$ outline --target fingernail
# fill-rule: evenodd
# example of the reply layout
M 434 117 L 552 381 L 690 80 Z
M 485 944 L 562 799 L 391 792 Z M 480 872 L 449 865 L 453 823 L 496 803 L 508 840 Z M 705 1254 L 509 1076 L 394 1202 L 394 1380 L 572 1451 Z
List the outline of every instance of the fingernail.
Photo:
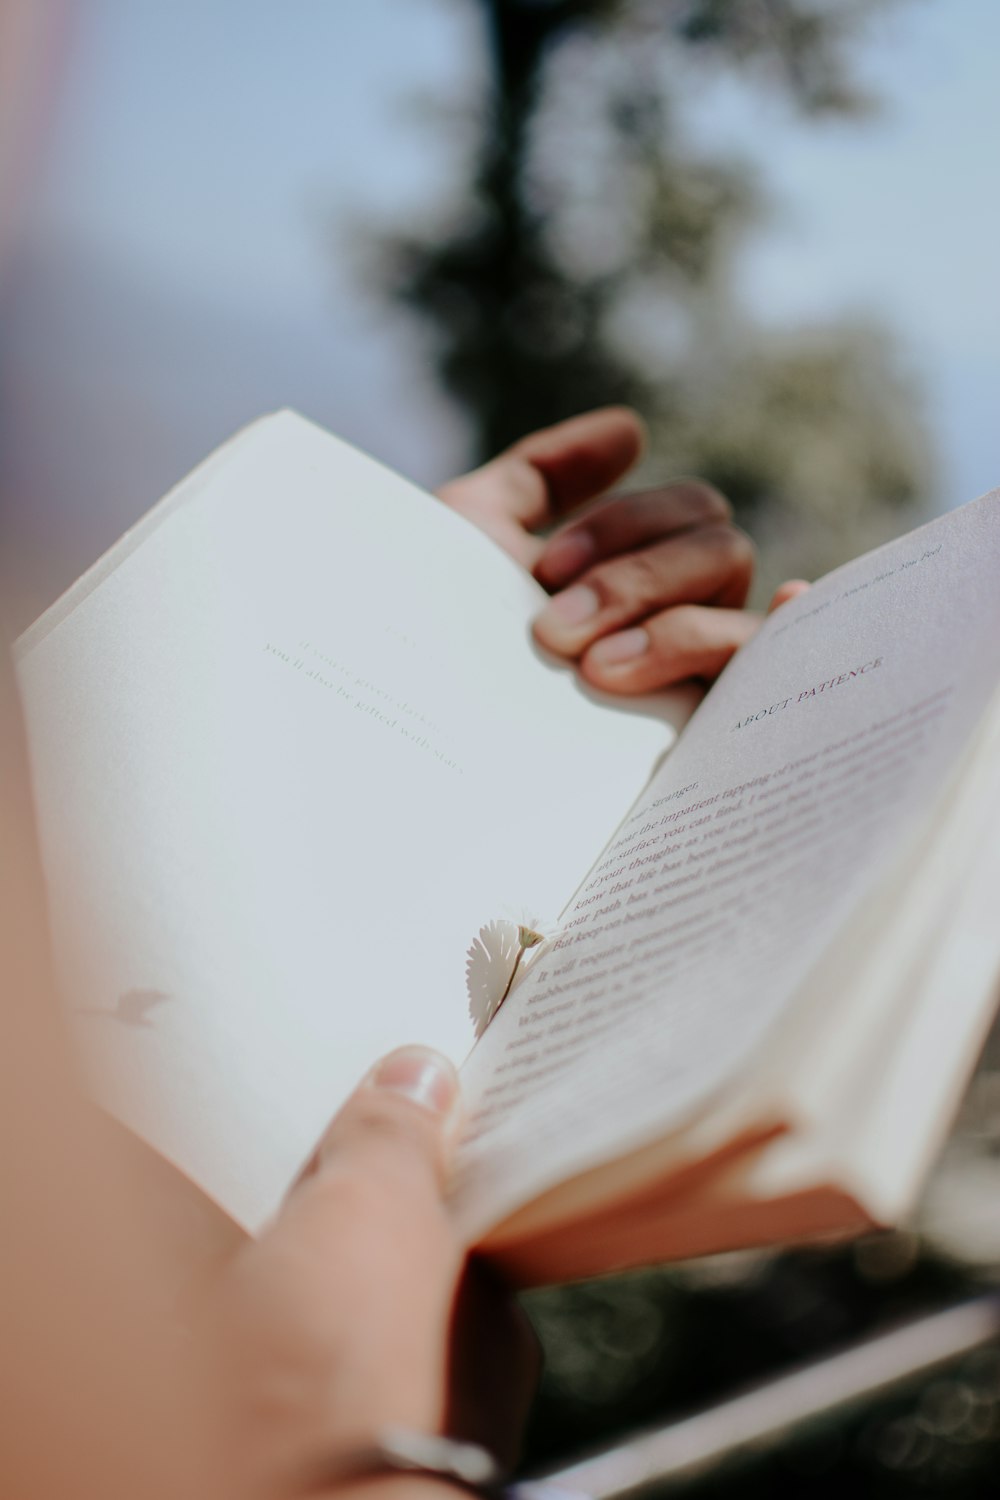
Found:
M 455 1068 L 447 1058 L 428 1048 L 412 1046 L 395 1050 L 380 1061 L 369 1076 L 368 1082 L 370 1086 L 391 1091 L 403 1096 L 433 1114 L 447 1117 L 457 1105 L 459 1094 L 459 1081 Z
M 600 666 L 618 666 L 632 661 L 648 649 L 650 642 L 649 634 L 646 629 L 638 627 L 609 636 L 593 646 L 589 654 L 590 661 Z
M 597 546 L 592 535 L 585 531 L 575 531 L 554 537 L 546 548 L 536 569 L 550 586 L 557 587 L 581 571 L 594 557 Z
M 594 616 L 600 607 L 600 601 L 595 591 L 586 585 L 577 585 L 556 595 L 538 618 L 537 625 L 543 629 L 549 628 L 558 631 L 579 626 Z

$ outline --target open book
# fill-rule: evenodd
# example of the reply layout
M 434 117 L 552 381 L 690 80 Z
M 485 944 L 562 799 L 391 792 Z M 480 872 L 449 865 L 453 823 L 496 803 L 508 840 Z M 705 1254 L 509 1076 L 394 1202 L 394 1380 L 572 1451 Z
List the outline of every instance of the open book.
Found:
M 251 1232 L 274 1210 L 340 1101 L 380 1053 L 411 1040 L 439 1047 L 462 1064 L 469 1113 L 452 1192 L 462 1231 L 522 1282 L 586 1275 L 639 1262 L 896 1221 L 911 1206 L 990 1020 L 1000 959 L 1000 495 L 989 496 L 835 572 L 776 613 L 722 675 L 677 739 L 663 702 L 600 702 L 532 646 L 529 625 L 546 596 L 494 543 L 433 499 L 296 415 L 280 413 L 238 435 L 162 502 L 23 637 L 18 652 L 57 956 L 73 1027 L 98 1094 L 113 1112 Z M 466 955 L 481 929 L 498 920 L 537 927 L 546 938 L 524 955 L 502 1004 L 476 1041 L 466 993 Z

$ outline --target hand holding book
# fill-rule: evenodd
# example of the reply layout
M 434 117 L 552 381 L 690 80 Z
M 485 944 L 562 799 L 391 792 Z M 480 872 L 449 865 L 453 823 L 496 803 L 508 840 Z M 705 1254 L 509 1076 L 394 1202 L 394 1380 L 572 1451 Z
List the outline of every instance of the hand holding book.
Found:
M 554 597 L 533 623 L 536 641 L 553 655 L 575 661 L 583 680 L 598 690 L 623 695 L 653 692 L 690 678 L 713 679 L 757 627 L 757 618 L 743 609 L 752 577 L 753 549 L 749 539 L 733 525 L 731 507 L 713 486 L 691 479 L 636 493 L 603 498 L 629 471 L 641 455 L 644 433 L 638 415 L 624 408 L 609 408 L 582 415 L 527 437 L 479 469 L 441 488 L 439 498 L 482 529 L 528 570 Z M 580 507 L 587 507 L 582 519 L 570 519 Z
M 288 1497 L 335 1492 L 345 1500 L 455 1497 L 455 1485 L 395 1473 L 382 1451 L 435 1463 L 432 1433 L 484 1446 L 507 1468 L 515 1457 L 538 1360 L 525 1321 L 497 1279 L 468 1266 L 443 1194 L 454 1143 L 460 1081 L 448 1060 L 419 1047 L 396 1051 L 371 1068 L 323 1135 L 311 1160 L 260 1239 L 250 1243 L 164 1163 L 85 1101 L 59 1029 L 20 721 L 8 662 L 0 661 L 0 1125 L 0 1173 L 4 1186 L 4 1276 L 0 1278 L 1 1370 L 9 1426 L 0 1449 L 0 1493 L 19 1496 L 130 1497 Z
M 393 1428 L 428 1435 L 439 1432 L 483 1446 L 507 1468 L 514 1464 L 537 1373 L 537 1348 L 525 1318 L 498 1280 L 467 1264 L 463 1245 L 447 1210 L 445 1188 L 461 1107 L 459 1078 L 448 1060 L 417 1046 L 390 1053 L 370 1069 L 326 1131 L 280 1211 L 255 1243 L 243 1247 L 207 1297 L 208 1327 L 223 1361 L 220 1373 L 230 1430 L 241 1435 L 230 1458 L 237 1470 L 233 1493 L 262 1493 L 270 1477 L 275 1494 L 343 1492 L 354 1478 L 371 1484 L 371 1475 L 351 1473 L 351 1462 Z M 275 1401 L 276 1381 L 296 1399 Z

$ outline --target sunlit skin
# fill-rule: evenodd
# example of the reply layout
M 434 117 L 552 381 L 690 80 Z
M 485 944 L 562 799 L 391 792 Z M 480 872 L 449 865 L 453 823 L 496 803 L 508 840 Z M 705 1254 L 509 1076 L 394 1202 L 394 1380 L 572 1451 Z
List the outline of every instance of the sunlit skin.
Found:
M 0 1194 L 5 1222 L 0 1264 L 0 1396 L 6 1414 L 0 1448 L 0 1493 L 24 1500 L 111 1500 L 299 1496 L 327 1491 L 309 1477 L 336 1472 L 339 1460 L 386 1424 L 467 1435 L 512 1460 L 532 1389 L 537 1356 L 532 1339 L 506 1292 L 467 1260 L 445 1208 L 443 1186 L 461 1107 L 457 1076 L 448 1061 L 421 1048 L 395 1053 L 374 1068 L 336 1117 L 278 1216 L 257 1241 L 243 1241 L 222 1265 L 191 1262 L 178 1276 L 177 1245 L 157 1234 L 135 1156 L 85 1103 L 58 1024 L 20 720 L 9 666 L 4 659 L 0 721 L 0 996 Z M 454 1492 L 451 1486 L 396 1476 L 363 1484 L 364 1494 Z M 207 1249 L 203 1235 L 188 1248 Z

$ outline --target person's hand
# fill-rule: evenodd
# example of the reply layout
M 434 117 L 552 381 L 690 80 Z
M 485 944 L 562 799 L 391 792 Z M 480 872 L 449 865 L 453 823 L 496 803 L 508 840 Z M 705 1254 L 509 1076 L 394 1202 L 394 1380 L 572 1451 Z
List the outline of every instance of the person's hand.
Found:
M 393 1426 L 481 1443 L 506 1463 L 512 1461 L 533 1385 L 536 1349 L 523 1319 L 482 1267 L 468 1266 L 443 1198 L 444 1175 L 459 1108 L 457 1075 L 439 1055 L 414 1046 L 391 1054 L 376 1066 L 337 1116 L 273 1225 L 240 1252 L 211 1297 L 209 1318 L 224 1365 L 221 1379 L 231 1398 L 232 1452 L 239 1455 L 247 1494 L 281 1495 L 325 1493 L 324 1475 L 333 1480 L 349 1454 L 372 1444 L 380 1430 Z M 383 1485 L 370 1481 L 366 1493 Z
M 481 468 L 439 489 L 440 499 L 480 527 L 529 570 L 554 597 L 535 622 L 535 639 L 550 652 L 576 662 L 583 679 L 597 688 L 623 695 L 651 691 L 688 678 L 713 678 L 757 628 L 760 618 L 743 610 L 752 577 L 754 555 L 751 541 L 731 523 L 731 508 L 720 492 L 698 479 L 683 479 L 655 489 L 617 496 L 588 509 L 582 518 L 557 524 L 578 507 L 602 496 L 626 474 L 641 454 L 645 434 L 638 415 L 626 408 L 606 408 L 577 417 L 526 437 Z M 770 607 L 790 596 L 785 585 Z

